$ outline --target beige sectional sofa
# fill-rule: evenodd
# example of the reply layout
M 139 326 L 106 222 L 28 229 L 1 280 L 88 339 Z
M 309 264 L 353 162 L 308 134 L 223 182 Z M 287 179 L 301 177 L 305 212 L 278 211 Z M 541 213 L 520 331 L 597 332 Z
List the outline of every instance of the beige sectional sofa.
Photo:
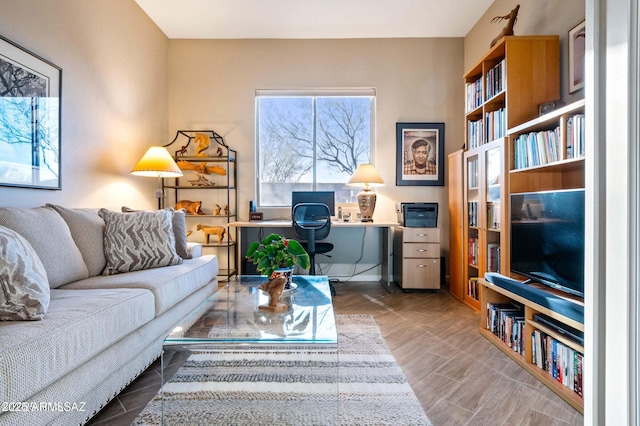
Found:
M 84 424 L 160 355 L 163 340 L 173 326 L 217 290 L 218 259 L 213 255 L 191 256 L 184 236 L 184 212 L 165 211 L 124 213 L 103 210 L 77 209 L 49 205 L 32 209 L 0 208 L 0 425 Z

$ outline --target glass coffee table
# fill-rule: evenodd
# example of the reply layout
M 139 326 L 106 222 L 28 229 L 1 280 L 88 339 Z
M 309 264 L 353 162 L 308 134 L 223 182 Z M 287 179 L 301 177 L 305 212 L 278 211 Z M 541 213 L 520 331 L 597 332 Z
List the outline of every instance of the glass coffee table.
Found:
M 258 308 L 269 303 L 269 295 L 258 288 L 267 278 L 258 276 L 240 276 L 228 282 L 174 328 L 164 342 L 162 361 L 163 382 L 168 381 L 162 388 L 162 424 L 183 424 L 188 423 L 249 425 L 272 424 L 338 424 L 338 357 L 337 334 L 329 284 L 326 276 L 293 276 L 294 289 L 285 291 L 280 300 L 287 305 L 287 311 L 276 313 Z

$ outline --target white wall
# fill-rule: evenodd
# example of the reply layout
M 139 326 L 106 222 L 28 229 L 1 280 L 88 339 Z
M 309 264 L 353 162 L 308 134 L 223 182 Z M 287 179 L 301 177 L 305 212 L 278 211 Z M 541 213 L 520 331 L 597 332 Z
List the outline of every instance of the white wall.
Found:
M 442 229 L 444 254 L 448 251 L 447 187 L 411 187 L 395 185 L 396 161 L 395 122 L 445 122 L 445 156 L 463 145 L 463 60 L 462 39 L 443 38 L 437 39 L 291 40 L 170 40 L 169 81 L 169 135 L 173 136 L 178 129 L 213 129 L 222 135 L 230 146 L 238 151 L 240 220 L 248 220 L 248 202 L 255 198 L 255 159 L 254 110 L 256 89 L 335 87 L 375 87 L 377 91 L 376 141 L 374 161 L 387 186 L 377 189 L 378 200 L 373 220 L 395 220 L 395 201 L 439 201 L 441 208 L 439 225 Z M 341 247 L 354 247 L 350 240 L 355 237 L 345 235 L 341 240 L 335 232 L 331 239 L 337 239 L 337 250 L 331 261 L 348 263 L 357 252 L 340 252 Z M 367 243 L 366 253 L 374 264 L 378 255 L 379 242 Z M 287 212 L 269 213 L 279 216 Z
M 156 180 L 130 176 L 130 171 L 149 146 L 167 143 L 167 68 L 168 40 L 133 0 L 93 0 L 89 1 L 67 0 L 46 1 L 30 0 L 0 0 L 0 34 L 62 68 L 62 134 L 61 138 L 62 190 L 46 190 L 0 187 L 0 205 L 29 207 L 51 202 L 73 207 L 119 207 L 124 204 L 145 208 L 154 208 Z

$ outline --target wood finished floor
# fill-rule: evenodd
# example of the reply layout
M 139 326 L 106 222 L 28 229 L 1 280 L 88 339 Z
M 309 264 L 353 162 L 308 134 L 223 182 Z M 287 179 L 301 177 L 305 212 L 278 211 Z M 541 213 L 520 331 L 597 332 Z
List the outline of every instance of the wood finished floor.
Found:
M 374 316 L 391 350 L 434 426 L 459 425 L 547 425 L 583 425 L 583 416 L 477 333 L 480 316 L 449 295 L 444 289 L 435 293 L 421 292 L 388 294 L 378 282 L 350 282 L 336 284 L 337 296 L 333 299 L 335 314 L 370 314 Z M 159 389 L 161 381 L 159 361 L 153 365 L 90 421 L 91 425 L 128 426 Z M 172 359 L 171 365 L 177 367 L 181 359 Z

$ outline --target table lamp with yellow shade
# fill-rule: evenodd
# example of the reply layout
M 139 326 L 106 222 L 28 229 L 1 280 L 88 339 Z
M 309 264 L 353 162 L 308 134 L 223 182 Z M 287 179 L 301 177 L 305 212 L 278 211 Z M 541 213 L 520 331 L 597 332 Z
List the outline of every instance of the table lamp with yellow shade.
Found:
M 372 164 L 360 164 L 352 176 L 347 185 L 361 187 L 364 189 L 358 195 L 358 203 L 361 215 L 361 222 L 373 222 L 372 216 L 374 212 L 376 201 L 376 194 L 373 192 L 372 187 L 377 187 L 384 186 L 384 182 L 381 176 Z
M 132 175 L 150 177 L 156 177 L 158 180 L 158 188 L 155 195 L 158 199 L 158 208 L 161 209 L 164 196 L 162 182 L 162 178 L 175 177 L 179 177 L 184 175 L 169 153 L 166 148 L 159 146 L 154 146 L 149 148 L 145 154 L 131 172 Z

